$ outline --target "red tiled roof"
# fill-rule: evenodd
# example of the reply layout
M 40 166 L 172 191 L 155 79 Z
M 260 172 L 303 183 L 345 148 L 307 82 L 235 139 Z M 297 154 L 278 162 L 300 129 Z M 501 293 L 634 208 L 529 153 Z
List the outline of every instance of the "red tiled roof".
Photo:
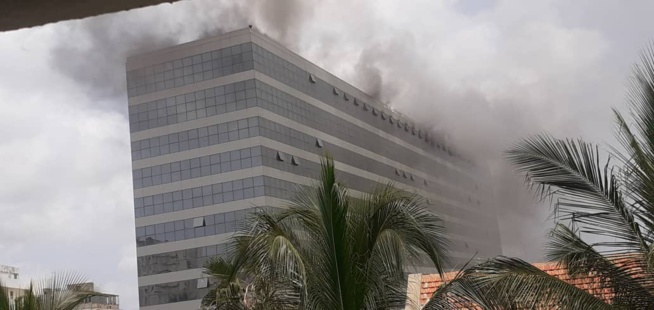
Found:
M 580 277 L 570 277 L 565 267 L 558 263 L 554 262 L 548 263 L 534 263 L 533 265 L 549 274 L 585 290 L 599 298 L 603 299 L 610 303 L 613 297 L 613 293 L 611 287 L 603 287 L 596 277 L 592 276 Z M 433 294 L 444 282 L 438 274 L 422 275 L 420 290 L 420 303 L 422 307 L 427 303 Z M 628 264 L 638 266 L 638 260 L 632 257 L 617 258 L 612 260 L 617 266 L 623 266 Z M 456 276 L 457 272 L 451 272 L 444 275 L 446 281 L 450 281 Z

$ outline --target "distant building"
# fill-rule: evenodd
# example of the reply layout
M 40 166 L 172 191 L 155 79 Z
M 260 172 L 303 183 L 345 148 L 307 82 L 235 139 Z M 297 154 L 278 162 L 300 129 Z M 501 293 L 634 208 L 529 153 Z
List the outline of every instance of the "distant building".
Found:
M 19 274 L 20 273 L 19 268 L 10 266 L 0 265 L 0 282 L 7 292 L 12 306 L 16 298 L 22 296 L 25 291 L 20 283 L 20 279 Z
M 241 30 L 132 57 L 127 60 L 127 86 L 132 158 L 138 275 L 140 305 L 142 310 L 173 310 L 198 309 L 201 299 L 210 291 L 213 280 L 203 275 L 202 268 L 208 257 L 225 254 L 226 242 L 255 207 L 283 207 L 293 195 L 297 187 L 311 184 L 320 174 L 320 156 L 327 152 L 333 156 L 339 180 L 346 184 L 353 195 L 361 195 L 382 184 L 392 182 L 396 187 L 422 195 L 431 209 L 445 220 L 455 264 L 464 263 L 477 252 L 477 257 L 491 257 L 502 253 L 495 208 L 487 197 L 480 176 L 484 171 L 450 148 L 443 138 L 370 96 L 252 29 Z M 431 272 L 424 263 L 417 271 Z
M 19 274 L 19 268 L 10 266 L 0 265 L 0 282 L 7 292 L 10 299 L 10 306 L 13 308 L 16 299 L 24 295 L 27 290 L 25 283 L 21 282 Z M 77 310 L 119 310 L 119 296 L 111 294 L 102 294 L 102 296 L 97 296 L 89 298 L 82 304 L 75 309 Z M 87 282 L 76 284 L 68 285 L 68 290 L 75 291 L 95 291 L 95 286 L 93 282 Z M 43 291 L 47 294 L 48 288 Z
M 115 310 L 119 309 L 119 296 L 110 294 L 103 294 L 102 296 L 98 296 L 87 298 L 86 302 L 79 306 L 76 310 Z M 68 286 L 68 289 L 74 291 L 94 291 L 95 287 L 93 282 L 86 282 L 88 283 L 83 283 L 71 285 Z

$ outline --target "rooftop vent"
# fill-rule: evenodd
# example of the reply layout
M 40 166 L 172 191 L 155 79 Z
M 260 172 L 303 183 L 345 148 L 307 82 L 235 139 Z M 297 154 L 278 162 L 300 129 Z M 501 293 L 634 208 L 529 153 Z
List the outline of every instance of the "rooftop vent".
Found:
M 316 77 L 315 79 L 314 75 L 310 74 L 309 77 L 309 81 L 312 83 L 316 83 Z

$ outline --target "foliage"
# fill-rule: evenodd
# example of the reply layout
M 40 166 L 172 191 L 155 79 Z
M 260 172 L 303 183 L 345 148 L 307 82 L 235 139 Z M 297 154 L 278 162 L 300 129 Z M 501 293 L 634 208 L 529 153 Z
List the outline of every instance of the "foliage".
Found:
M 207 273 L 217 278 L 219 285 L 204 299 L 204 305 L 225 305 L 223 309 L 264 309 L 287 309 L 392 309 L 404 307 L 406 283 L 404 267 L 412 264 L 431 265 L 441 272 L 448 258 L 448 245 L 441 219 L 421 206 L 424 202 L 420 197 L 396 189 L 389 185 L 378 188 L 362 197 L 352 198 L 348 189 L 336 181 L 333 159 L 325 158 L 322 162 L 322 174 L 317 184 L 302 189 L 288 207 L 281 210 L 259 209 L 253 214 L 244 228 L 234 237 L 231 247 L 233 254 L 226 260 L 215 260 L 207 268 Z
M 99 292 L 73 288 L 72 285 L 80 284 L 86 282 L 84 278 L 73 273 L 61 273 L 40 281 L 32 282 L 26 290 L 13 301 L 10 298 L 7 288 L 0 283 L 0 310 L 73 310 L 89 298 L 102 295 Z

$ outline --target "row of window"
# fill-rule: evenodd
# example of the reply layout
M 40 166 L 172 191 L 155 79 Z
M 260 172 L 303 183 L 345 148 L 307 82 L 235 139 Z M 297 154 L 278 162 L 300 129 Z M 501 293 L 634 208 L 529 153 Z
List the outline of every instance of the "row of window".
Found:
M 128 97 L 131 97 L 168 89 L 245 71 L 252 70 L 254 66 L 252 48 L 252 43 L 246 43 L 180 59 L 175 60 L 136 70 L 128 71 L 127 76 Z
M 254 117 L 247 119 L 243 119 L 200 128 L 142 140 L 136 141 L 132 143 L 132 161 L 143 159 L 185 151 L 229 142 L 254 137 L 259 135 L 258 117 Z
M 237 230 L 245 221 L 247 213 L 251 212 L 254 208 L 243 210 L 226 212 L 190 219 L 181 220 L 136 228 L 136 239 L 138 247 L 190 239 L 233 232 Z
M 209 292 L 209 287 L 215 284 L 215 280 L 212 278 L 203 278 L 201 279 L 196 279 L 160 284 L 139 287 L 139 302 L 141 307 L 178 302 L 201 299 Z
M 262 165 L 261 148 L 257 146 L 243 149 L 195 158 L 133 170 L 134 189 L 137 189 L 180 181 L 195 178 L 234 171 Z
M 228 249 L 227 244 L 217 244 L 208 246 L 189 249 L 137 257 L 138 277 L 145 276 L 198 268 L 202 268 L 209 259 L 216 257 L 224 257 Z
M 291 199 L 297 184 L 269 177 L 258 176 L 256 177 L 224 182 L 185 190 L 182 190 L 138 198 L 134 200 L 136 218 L 166 213 L 207 206 L 257 197 L 266 196 L 274 197 L 282 199 Z
M 227 113 L 247 108 L 256 106 L 256 93 L 254 87 L 254 80 L 248 80 L 175 96 L 166 98 L 129 107 L 129 113 L 130 128 L 131 132 L 136 132 L 154 128 Z

